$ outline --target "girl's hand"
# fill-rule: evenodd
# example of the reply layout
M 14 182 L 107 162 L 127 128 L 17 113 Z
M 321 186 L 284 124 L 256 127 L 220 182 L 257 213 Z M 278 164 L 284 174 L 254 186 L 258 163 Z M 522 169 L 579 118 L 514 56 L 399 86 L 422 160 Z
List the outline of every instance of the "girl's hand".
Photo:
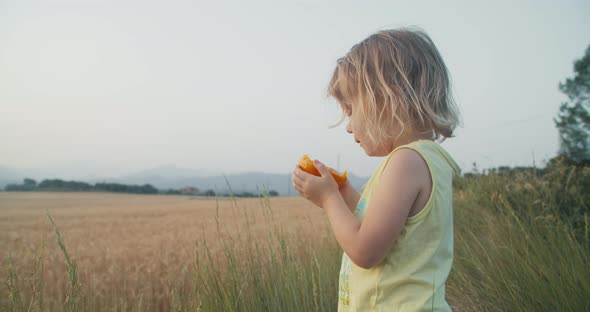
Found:
M 328 199 L 333 196 L 341 196 L 338 186 L 326 167 L 322 163 L 317 160 L 314 160 L 314 165 L 321 175 L 320 177 L 307 173 L 297 166 L 294 170 L 292 175 L 293 185 L 300 195 L 312 202 L 319 207 L 322 208 Z

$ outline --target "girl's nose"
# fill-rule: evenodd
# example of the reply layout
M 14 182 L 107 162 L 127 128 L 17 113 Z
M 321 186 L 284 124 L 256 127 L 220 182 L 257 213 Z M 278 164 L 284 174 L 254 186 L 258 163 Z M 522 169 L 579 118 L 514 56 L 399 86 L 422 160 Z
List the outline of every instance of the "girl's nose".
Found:
M 350 126 L 350 122 L 348 125 L 347 123 L 346 130 L 347 132 L 352 134 L 352 130 Z

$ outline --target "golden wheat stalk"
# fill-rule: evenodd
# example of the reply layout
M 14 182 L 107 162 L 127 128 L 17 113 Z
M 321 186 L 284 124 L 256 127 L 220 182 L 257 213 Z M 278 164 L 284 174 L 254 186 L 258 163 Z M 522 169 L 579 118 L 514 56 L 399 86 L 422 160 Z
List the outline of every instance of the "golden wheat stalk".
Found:
M 78 282 L 78 270 L 76 262 L 72 259 L 70 257 L 67 251 L 66 247 L 55 223 L 48 211 L 47 212 L 47 216 L 52 225 L 58 241 L 59 246 L 66 259 L 66 272 L 69 278 L 70 282 L 70 287 L 69 292 L 66 296 L 66 305 L 70 305 L 70 311 L 74 312 L 77 311 L 77 304 L 81 286 Z

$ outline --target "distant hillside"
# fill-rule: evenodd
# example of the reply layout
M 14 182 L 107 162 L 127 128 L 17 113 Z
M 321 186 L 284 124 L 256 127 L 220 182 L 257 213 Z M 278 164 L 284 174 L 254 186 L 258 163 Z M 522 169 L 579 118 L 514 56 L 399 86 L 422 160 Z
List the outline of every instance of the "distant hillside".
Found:
M 255 193 L 260 192 L 265 188 L 268 190 L 275 190 L 282 196 L 293 196 L 297 194 L 292 185 L 290 174 L 273 174 L 258 172 L 251 172 L 249 173 L 232 174 L 224 176 L 220 175 L 203 177 L 203 176 L 182 177 L 140 176 L 127 177 L 108 181 L 126 184 L 143 184 L 148 183 L 159 189 L 177 189 L 189 186 L 196 187 L 202 190 L 206 190 L 211 189 L 217 192 L 225 192 L 229 191 L 227 184 L 229 184 L 234 193 L 245 192 L 251 192 Z M 349 177 L 351 183 L 355 188 L 360 189 L 369 178 L 363 178 L 350 174 Z
M 173 189 L 178 189 L 191 186 L 203 191 L 210 189 L 222 193 L 229 191 L 226 182 L 226 178 L 234 193 L 247 192 L 257 193 L 262 192 L 263 188 L 279 192 L 280 196 L 294 196 L 298 193 L 293 189 L 290 174 L 274 174 L 259 172 L 249 172 L 223 175 L 220 170 L 206 170 L 184 169 L 173 166 L 163 166 L 116 178 L 109 177 L 99 178 L 75 178 L 76 181 L 91 183 L 103 182 L 136 185 L 150 184 L 160 190 Z M 4 190 L 5 184 L 21 183 L 25 177 L 35 179 L 39 182 L 44 179 L 62 178 L 58 175 L 43 176 L 41 171 L 23 170 L 0 167 L 0 188 Z M 355 188 L 360 189 L 368 179 L 349 173 L 349 179 Z
M 42 177 L 47 173 L 40 170 L 34 169 L 24 169 L 12 168 L 0 166 L 0 189 L 4 189 L 5 185 L 10 184 L 18 183 L 22 183 L 24 178 L 34 178 L 34 179 Z

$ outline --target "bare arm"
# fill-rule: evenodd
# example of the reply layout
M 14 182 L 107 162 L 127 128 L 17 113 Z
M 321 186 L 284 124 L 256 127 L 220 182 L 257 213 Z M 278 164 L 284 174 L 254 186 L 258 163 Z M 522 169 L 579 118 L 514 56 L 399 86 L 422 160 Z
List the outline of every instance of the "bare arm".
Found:
M 360 199 L 360 195 L 352 186 L 349 180 L 347 180 L 345 184 L 341 187 L 340 186 L 339 191 L 346 204 L 350 211 L 354 213 L 355 210 L 358 203 Z

